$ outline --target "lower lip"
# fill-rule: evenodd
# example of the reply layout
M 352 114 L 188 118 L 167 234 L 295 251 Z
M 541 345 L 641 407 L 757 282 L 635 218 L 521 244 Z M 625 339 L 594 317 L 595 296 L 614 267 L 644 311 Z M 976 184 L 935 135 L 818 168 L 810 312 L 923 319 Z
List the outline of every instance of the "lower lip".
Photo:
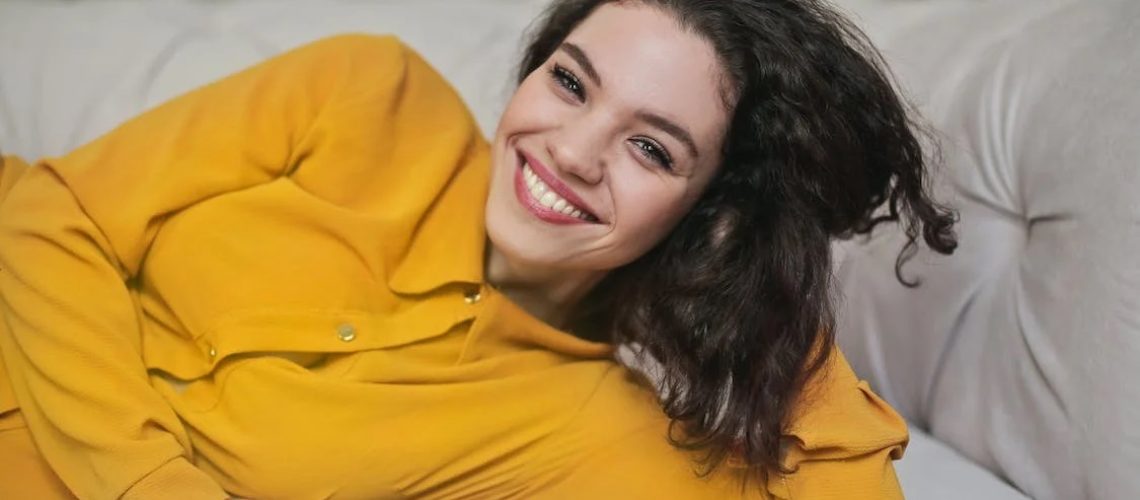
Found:
M 566 225 L 575 224 L 590 224 L 587 221 L 558 212 L 542 205 L 530 194 L 530 190 L 526 182 L 523 171 L 523 162 L 520 156 L 519 166 L 516 170 L 514 178 L 515 190 L 516 195 L 521 204 L 531 213 L 541 220 L 554 224 Z

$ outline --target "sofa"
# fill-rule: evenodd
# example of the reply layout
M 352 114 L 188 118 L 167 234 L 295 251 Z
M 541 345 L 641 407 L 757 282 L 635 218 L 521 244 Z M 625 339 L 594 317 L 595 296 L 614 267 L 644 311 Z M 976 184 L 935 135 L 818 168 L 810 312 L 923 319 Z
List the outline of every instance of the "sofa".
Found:
M 1140 2 L 1126 0 L 836 0 L 879 46 L 897 81 L 941 144 L 942 166 L 930 180 L 941 197 L 960 212 L 960 250 L 949 258 L 922 250 L 901 269 L 904 276 L 922 281 L 918 288 L 903 287 L 895 278 L 895 259 L 904 239 L 899 229 L 883 227 L 871 234 L 836 243 L 834 251 L 839 343 L 855 369 L 911 423 L 911 442 L 896 468 L 906 495 L 913 499 L 1140 499 L 1140 320 L 1140 23 Z M 30 158 L 64 153 L 150 106 L 288 48 L 340 31 L 395 32 L 440 70 L 467 100 L 482 129 L 489 135 L 511 91 L 510 77 L 522 33 L 547 0 L 340 0 L 275 1 L 0 0 L 0 151 Z
M 841 245 L 837 278 L 842 299 L 838 339 L 857 372 L 910 421 L 913 443 L 898 472 L 924 498 L 1017 498 L 996 489 L 984 494 L 980 475 L 957 475 L 964 458 L 1026 495 L 1039 499 L 1140 499 L 1140 385 L 1140 348 L 1140 123 L 1140 3 L 1129 0 L 850 3 L 892 66 L 900 83 L 940 135 L 945 168 L 933 183 L 960 212 L 960 248 L 951 258 L 920 252 L 902 271 L 906 277 L 923 281 L 917 289 L 904 288 L 891 276 L 902 233 L 889 229 Z

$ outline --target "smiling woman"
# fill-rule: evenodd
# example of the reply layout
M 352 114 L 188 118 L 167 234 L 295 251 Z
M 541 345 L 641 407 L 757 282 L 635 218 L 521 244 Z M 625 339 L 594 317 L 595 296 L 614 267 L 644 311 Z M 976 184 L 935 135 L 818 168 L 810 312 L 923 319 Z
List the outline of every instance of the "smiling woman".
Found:
M 952 216 L 930 200 L 923 186 L 926 165 L 905 110 L 858 32 L 814 0 L 642 1 L 560 0 L 541 19 L 523 58 L 518 87 L 489 144 L 449 85 L 412 50 L 390 36 L 344 35 L 306 45 L 165 103 L 67 155 L 29 164 L 8 156 L 0 168 L 0 485 L 31 498 L 266 498 L 899 498 L 892 465 L 906 447 L 906 424 L 851 371 L 832 343 L 829 241 L 903 219 L 915 245 L 919 235 L 938 252 L 953 250 Z M 656 369 L 648 382 L 614 353 L 632 346 Z
M 632 261 L 660 242 L 697 201 L 720 164 L 720 148 L 727 126 L 730 110 L 716 53 L 705 39 L 681 30 L 670 13 L 644 5 L 607 4 L 585 19 L 539 68 L 533 68 L 522 81 L 502 117 L 492 147 L 495 162 L 486 212 L 487 230 L 492 243 L 489 253 L 488 278 L 517 299 L 548 309 L 556 325 L 563 320 L 557 313 L 576 303 L 610 271 Z M 585 217 L 564 217 L 578 211 Z M 562 220 L 573 224 L 549 224 Z

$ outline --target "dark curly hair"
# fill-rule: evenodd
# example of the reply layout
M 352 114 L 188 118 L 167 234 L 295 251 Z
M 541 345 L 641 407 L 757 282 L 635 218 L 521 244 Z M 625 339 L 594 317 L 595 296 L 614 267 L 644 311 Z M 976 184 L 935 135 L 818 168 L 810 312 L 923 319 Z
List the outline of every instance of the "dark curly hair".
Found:
M 830 284 L 832 239 L 867 233 L 882 222 L 902 222 L 909 239 L 896 260 L 896 277 L 906 285 L 900 266 L 916 252 L 919 233 L 930 248 L 946 255 L 956 248 L 955 213 L 931 200 L 926 183 L 927 160 L 920 138 L 930 135 L 912 119 L 912 110 L 896 93 L 882 58 L 858 29 L 819 0 L 627 0 L 653 6 L 673 15 L 681 27 L 709 41 L 729 79 L 727 93 L 735 104 L 723 148 L 723 163 L 701 199 L 663 242 L 636 261 L 611 273 L 583 303 L 570 329 L 602 331 L 611 343 L 637 345 L 660 364 L 661 407 L 672 420 L 670 441 L 680 448 L 704 450 L 702 474 L 709 474 L 729 456 L 763 473 L 780 469 L 780 446 L 793 404 L 801 395 L 805 382 L 823 367 L 834 346 L 834 319 Z M 549 7 L 533 31 L 517 75 L 520 82 L 548 59 L 569 33 L 599 5 L 615 0 L 559 0 Z

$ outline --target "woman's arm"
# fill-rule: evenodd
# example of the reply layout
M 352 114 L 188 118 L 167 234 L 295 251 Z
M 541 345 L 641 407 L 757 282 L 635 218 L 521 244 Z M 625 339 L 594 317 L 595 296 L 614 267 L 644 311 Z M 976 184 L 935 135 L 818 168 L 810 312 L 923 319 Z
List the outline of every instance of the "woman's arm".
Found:
M 406 49 L 394 38 L 348 35 L 326 39 L 292 51 L 170 101 L 131 120 L 115 130 L 61 158 L 43 161 L 26 172 L 0 200 L 0 347 L 17 400 L 40 451 L 70 489 L 82 498 L 221 498 L 226 494 L 212 479 L 191 465 L 192 451 L 187 432 L 161 396 L 150 387 L 141 355 L 140 311 L 130 283 L 136 276 L 151 242 L 167 215 L 214 196 L 254 186 L 290 173 L 303 157 L 306 136 L 330 106 L 367 84 L 366 92 L 398 91 Z

